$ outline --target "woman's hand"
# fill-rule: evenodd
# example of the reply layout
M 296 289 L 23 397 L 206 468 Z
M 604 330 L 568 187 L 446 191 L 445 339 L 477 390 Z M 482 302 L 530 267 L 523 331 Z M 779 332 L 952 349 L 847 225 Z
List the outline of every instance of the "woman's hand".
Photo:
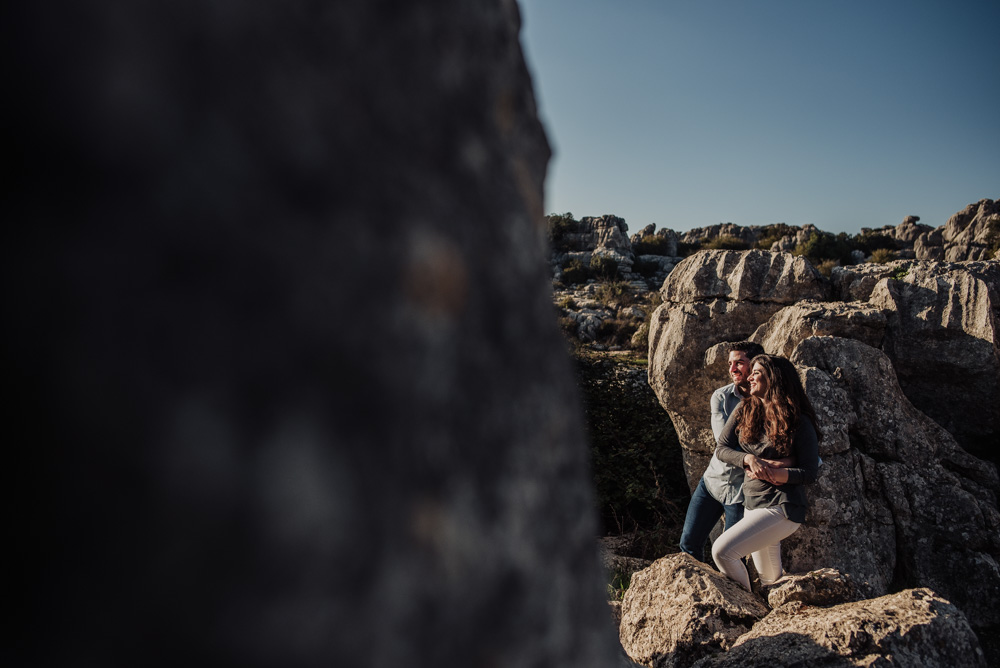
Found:
M 744 465 L 749 471 L 749 477 L 752 479 L 760 479 L 778 485 L 788 482 L 788 471 L 784 467 L 788 465 L 785 460 L 770 460 L 757 457 L 751 454 L 747 454 L 744 458 Z

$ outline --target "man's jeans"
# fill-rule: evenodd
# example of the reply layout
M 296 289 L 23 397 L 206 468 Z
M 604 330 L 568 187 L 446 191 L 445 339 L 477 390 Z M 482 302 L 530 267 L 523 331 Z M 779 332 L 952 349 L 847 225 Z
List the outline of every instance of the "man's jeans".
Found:
M 680 550 L 704 562 L 704 547 L 713 528 L 721 517 L 725 515 L 725 528 L 729 529 L 743 517 L 744 507 L 741 503 L 726 505 L 722 504 L 710 495 L 706 487 L 703 479 L 701 479 L 691 498 L 687 511 L 680 541 Z

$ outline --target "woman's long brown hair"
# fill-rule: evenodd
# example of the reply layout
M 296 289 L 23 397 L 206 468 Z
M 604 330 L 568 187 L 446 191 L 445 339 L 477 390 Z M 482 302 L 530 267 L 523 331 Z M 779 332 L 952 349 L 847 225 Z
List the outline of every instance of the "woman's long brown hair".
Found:
M 817 424 L 814 410 L 805 392 L 794 365 L 786 358 L 763 354 L 754 357 L 751 361 L 751 369 L 758 363 L 768 385 L 763 397 L 751 396 L 743 400 L 738 431 L 740 440 L 746 443 L 756 443 L 765 435 L 784 457 L 791 455 L 791 446 L 800 417 L 805 416 L 811 420 L 817 435 L 817 441 L 822 438 Z

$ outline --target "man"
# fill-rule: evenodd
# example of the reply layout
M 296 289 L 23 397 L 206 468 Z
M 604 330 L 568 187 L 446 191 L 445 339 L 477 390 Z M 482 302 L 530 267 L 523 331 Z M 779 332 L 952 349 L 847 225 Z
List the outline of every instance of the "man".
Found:
M 741 519 L 744 511 L 742 485 L 744 478 L 744 471 L 721 461 L 714 454 L 692 496 L 687 511 L 680 541 L 680 549 L 704 562 L 704 547 L 712 529 L 721 517 L 725 516 L 725 529 L 729 528 Z M 749 395 L 750 359 L 765 352 L 760 345 L 749 341 L 743 341 L 730 345 L 728 355 L 729 375 L 733 382 L 715 391 L 711 398 L 711 425 L 717 440 L 727 420 L 742 398 Z

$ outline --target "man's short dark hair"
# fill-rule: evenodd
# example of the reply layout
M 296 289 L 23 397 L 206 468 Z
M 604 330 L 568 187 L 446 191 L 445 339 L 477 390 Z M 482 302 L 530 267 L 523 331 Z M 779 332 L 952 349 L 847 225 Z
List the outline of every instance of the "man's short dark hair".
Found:
M 756 355 L 765 354 L 765 351 L 760 344 L 749 341 L 739 341 L 728 345 L 728 353 L 739 351 L 744 353 L 748 359 L 753 359 Z

